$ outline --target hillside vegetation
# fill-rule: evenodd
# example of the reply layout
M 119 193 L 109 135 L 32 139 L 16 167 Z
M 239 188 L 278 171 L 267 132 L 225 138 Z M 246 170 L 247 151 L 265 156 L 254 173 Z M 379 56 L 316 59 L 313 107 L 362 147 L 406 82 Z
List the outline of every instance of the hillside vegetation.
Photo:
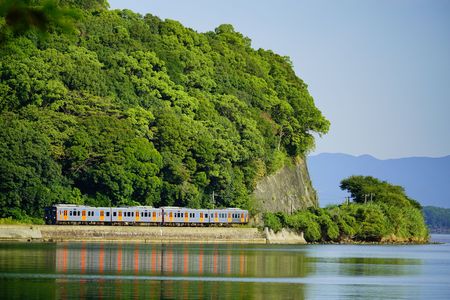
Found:
M 349 192 L 353 201 L 345 204 L 329 206 L 325 208 L 310 208 L 306 210 L 301 210 L 291 215 L 280 213 L 266 213 L 264 217 L 266 225 L 276 231 L 284 227 L 290 228 L 296 231 L 304 232 L 305 239 L 309 242 L 352 242 L 356 241 L 369 242 L 426 242 L 428 238 L 428 230 L 425 224 L 420 204 L 406 195 L 402 187 L 393 185 L 369 176 L 352 176 L 341 181 L 341 188 Z
M 330 124 L 315 106 L 305 84 L 294 72 L 289 58 L 278 55 L 269 50 L 252 49 L 250 39 L 235 31 L 231 25 L 222 25 L 210 32 L 198 33 L 172 20 L 162 20 L 150 14 L 143 16 L 128 10 L 108 10 L 106 1 L 63 0 L 59 1 L 0 1 L 0 217 L 41 217 L 45 206 L 62 202 L 102 206 L 117 205 L 173 205 L 193 207 L 211 207 L 211 194 L 215 193 L 216 206 L 235 206 L 252 209 L 251 192 L 259 179 L 283 166 L 291 158 L 304 154 L 314 146 L 313 133 L 325 134 Z

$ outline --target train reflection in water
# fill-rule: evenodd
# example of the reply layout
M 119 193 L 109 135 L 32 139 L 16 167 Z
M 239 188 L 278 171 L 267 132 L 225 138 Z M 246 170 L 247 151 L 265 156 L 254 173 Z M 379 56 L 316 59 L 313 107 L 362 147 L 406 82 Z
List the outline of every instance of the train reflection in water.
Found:
M 67 299 L 80 297 L 82 298 L 97 297 L 104 294 L 106 298 L 151 298 L 155 299 L 166 298 L 198 299 L 207 298 L 241 299 L 264 298 L 268 295 L 287 297 L 303 297 L 303 285 L 295 285 L 286 291 L 286 286 L 274 283 L 259 282 L 259 278 L 270 278 L 274 276 L 281 278 L 296 277 L 305 277 L 313 271 L 307 267 L 304 254 L 290 251 L 285 252 L 273 251 L 263 251 L 263 255 L 255 255 L 262 250 L 251 245 L 195 244 L 185 245 L 169 244 L 163 245 L 147 244 L 71 243 L 64 243 L 56 245 L 55 272 L 61 276 L 57 281 L 57 298 Z
M 70 280 L 62 278 L 57 280 L 57 298 L 68 299 L 75 297 L 86 298 L 93 294 L 103 297 L 136 298 L 176 298 L 197 299 L 207 295 L 223 296 L 231 292 L 228 298 L 233 299 L 237 295 L 250 296 L 251 291 L 243 286 L 236 285 L 231 282 L 220 282 L 197 280 L 201 277 L 219 278 L 228 277 L 233 278 L 246 276 L 248 263 L 246 251 L 238 251 L 230 246 L 224 245 L 186 245 L 110 244 L 67 243 L 58 245 L 56 250 L 55 271 L 62 275 L 67 274 Z M 78 276 L 80 280 L 73 280 Z
M 222 248 L 219 253 L 218 245 L 209 247 L 206 250 L 202 244 L 195 248 L 186 246 L 182 247 L 174 245 L 144 245 L 140 244 L 116 245 L 108 245 L 107 249 L 103 244 L 89 244 L 88 248 L 84 242 L 77 247 L 62 245 L 56 249 L 56 272 L 61 273 L 68 273 L 120 275 L 130 275 L 137 274 L 147 276 L 176 275 L 190 274 L 190 276 L 197 275 L 226 275 L 241 276 L 247 273 L 246 266 L 247 257 L 242 253 L 233 252 Z

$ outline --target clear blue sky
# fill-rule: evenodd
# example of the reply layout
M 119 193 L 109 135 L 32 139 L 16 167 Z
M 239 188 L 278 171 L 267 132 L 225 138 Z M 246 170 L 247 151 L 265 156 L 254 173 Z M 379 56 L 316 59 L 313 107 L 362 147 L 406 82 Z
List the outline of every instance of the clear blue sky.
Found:
M 211 31 L 222 23 L 232 24 L 235 29 L 251 39 L 253 48 L 271 49 L 280 54 L 290 56 L 296 72 L 308 85 L 316 104 L 331 122 L 331 128 L 328 134 L 317 140 L 315 153 L 330 152 L 339 152 L 357 155 L 370 154 L 379 158 L 393 158 L 409 156 L 442 156 L 450 154 L 450 0 L 372 0 L 310 1 L 288 0 L 271 1 L 267 0 L 232 0 L 224 1 L 202 0 L 165 0 L 137 1 L 109 0 L 111 8 L 127 8 L 142 14 L 150 13 L 164 19 L 174 19 L 199 32 Z

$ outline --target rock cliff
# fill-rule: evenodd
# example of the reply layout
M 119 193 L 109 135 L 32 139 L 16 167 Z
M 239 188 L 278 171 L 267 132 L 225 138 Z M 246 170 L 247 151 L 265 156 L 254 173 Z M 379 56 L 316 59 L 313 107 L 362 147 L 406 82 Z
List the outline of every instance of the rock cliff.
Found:
M 258 209 L 262 212 L 268 211 L 273 212 L 281 211 L 290 213 L 296 210 L 312 206 L 318 206 L 318 200 L 316 192 L 312 186 L 305 159 L 298 157 L 293 166 L 286 166 L 275 173 L 262 179 L 257 185 L 253 193 L 259 205 Z

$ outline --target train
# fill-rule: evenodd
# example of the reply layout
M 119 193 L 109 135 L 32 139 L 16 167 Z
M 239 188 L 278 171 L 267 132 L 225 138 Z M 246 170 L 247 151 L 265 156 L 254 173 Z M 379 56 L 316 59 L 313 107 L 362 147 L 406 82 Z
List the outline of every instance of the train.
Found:
M 69 204 L 57 204 L 45 209 L 45 223 L 51 225 L 81 225 L 85 224 L 94 225 L 145 225 L 168 226 L 208 226 L 212 225 L 221 226 L 229 226 L 237 224 L 247 224 L 249 220 L 249 212 L 243 209 L 235 208 L 199 209 L 195 209 L 180 207 L 163 207 L 157 208 L 150 206 L 107 207 L 97 207 Z

